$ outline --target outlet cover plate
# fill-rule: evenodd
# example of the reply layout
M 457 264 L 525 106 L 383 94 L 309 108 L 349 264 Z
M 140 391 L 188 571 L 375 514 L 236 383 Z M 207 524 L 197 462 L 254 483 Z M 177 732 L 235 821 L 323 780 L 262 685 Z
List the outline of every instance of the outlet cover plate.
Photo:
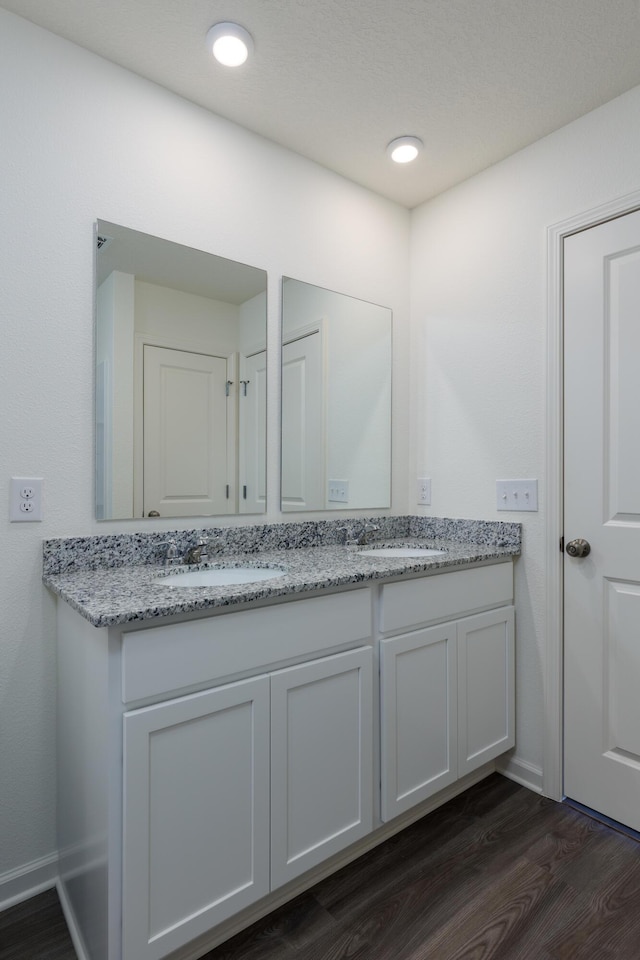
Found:
M 416 501 L 418 505 L 431 505 L 431 478 L 422 477 L 417 478 Z
M 9 506 L 10 522 L 40 522 L 42 518 L 42 478 L 11 477 L 10 484 L 10 501 Z

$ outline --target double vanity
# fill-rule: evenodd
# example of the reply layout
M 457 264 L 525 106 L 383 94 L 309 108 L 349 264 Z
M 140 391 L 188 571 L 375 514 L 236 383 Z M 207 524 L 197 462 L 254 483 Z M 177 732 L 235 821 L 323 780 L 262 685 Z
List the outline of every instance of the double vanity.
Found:
M 185 960 L 195 958 L 494 770 L 494 759 L 514 745 L 514 646 L 513 559 L 521 551 L 519 524 L 383 516 L 371 543 L 345 545 L 344 520 L 176 532 L 176 555 L 181 558 L 198 537 L 216 535 L 205 564 L 164 566 L 166 533 L 54 540 L 45 542 L 44 583 L 58 596 L 60 895 L 81 960 Z M 362 521 L 349 520 L 348 540 L 361 540 Z

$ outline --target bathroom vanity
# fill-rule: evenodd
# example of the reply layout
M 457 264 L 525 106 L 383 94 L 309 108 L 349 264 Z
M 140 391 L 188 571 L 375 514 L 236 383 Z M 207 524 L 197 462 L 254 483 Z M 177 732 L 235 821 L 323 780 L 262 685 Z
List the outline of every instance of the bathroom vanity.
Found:
M 45 583 L 58 594 L 60 896 L 80 956 L 92 960 L 149 960 L 194 958 L 494 770 L 493 760 L 514 745 L 514 647 L 513 558 L 519 551 L 519 535 L 506 546 L 448 541 L 442 554 L 430 557 L 365 556 L 334 544 L 250 554 L 249 563 L 274 564 L 286 572 L 265 584 L 198 589 L 162 587 L 162 569 L 151 566 L 46 572 Z

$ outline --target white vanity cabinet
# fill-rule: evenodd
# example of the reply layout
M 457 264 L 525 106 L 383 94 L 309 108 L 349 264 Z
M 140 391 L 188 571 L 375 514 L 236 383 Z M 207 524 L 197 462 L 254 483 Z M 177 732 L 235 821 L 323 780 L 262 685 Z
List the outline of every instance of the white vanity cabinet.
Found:
M 58 603 L 58 833 L 61 901 L 81 960 L 191 960 L 413 821 L 494 769 L 490 762 L 514 744 L 513 566 L 511 560 L 365 584 L 304 597 L 96 629 L 64 602 Z
M 126 959 L 157 960 L 372 831 L 372 647 L 359 648 L 124 714 L 123 922 L 123 952 Z
M 145 624 L 96 630 L 64 604 L 59 605 L 59 728 L 60 732 L 59 831 L 62 902 L 80 938 L 86 960 L 158 960 L 174 953 L 285 884 L 369 834 L 373 828 L 373 602 L 370 588 L 360 589 L 149 626 Z
M 511 562 L 456 571 L 429 578 L 408 580 L 382 585 L 380 626 L 385 638 L 381 640 L 381 820 L 389 821 L 515 745 L 513 572 Z M 475 610 L 486 611 L 470 617 L 462 616 Z

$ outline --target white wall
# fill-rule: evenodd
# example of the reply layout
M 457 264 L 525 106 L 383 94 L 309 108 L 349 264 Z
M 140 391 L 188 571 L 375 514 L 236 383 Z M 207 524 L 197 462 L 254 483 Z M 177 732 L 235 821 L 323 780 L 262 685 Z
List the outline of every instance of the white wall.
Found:
M 524 554 L 516 566 L 517 643 L 517 758 L 534 777 L 542 766 L 542 677 L 545 640 L 545 521 L 546 277 L 546 231 L 548 226 L 640 188 L 640 87 L 413 211 L 412 244 L 412 410 L 419 411 L 412 421 L 411 474 L 424 473 L 433 479 L 431 514 L 524 521 Z M 540 511 L 535 514 L 496 513 L 495 505 L 496 478 L 539 478 Z
M 219 118 L 0 9 L 0 128 L 3 132 L 0 154 L 0 273 L 2 324 L 0 359 L 0 519 L 0 609 L 2 613 L 0 661 L 0 900 L 46 875 L 55 844 L 55 659 L 54 600 L 41 586 L 41 540 L 47 537 L 135 531 L 141 522 L 94 522 L 93 429 L 93 225 L 97 217 L 268 270 L 269 384 L 272 397 L 278 389 L 280 276 L 285 274 L 394 308 L 396 377 L 394 455 L 394 511 L 406 511 L 408 315 L 408 251 L 410 218 L 407 211 Z M 8 524 L 9 476 L 44 476 L 44 523 Z M 278 519 L 279 411 L 273 402 L 268 409 L 268 520 Z M 153 521 L 157 530 L 192 526 L 192 521 Z M 23 879 L 22 869 L 33 863 L 43 869 Z

